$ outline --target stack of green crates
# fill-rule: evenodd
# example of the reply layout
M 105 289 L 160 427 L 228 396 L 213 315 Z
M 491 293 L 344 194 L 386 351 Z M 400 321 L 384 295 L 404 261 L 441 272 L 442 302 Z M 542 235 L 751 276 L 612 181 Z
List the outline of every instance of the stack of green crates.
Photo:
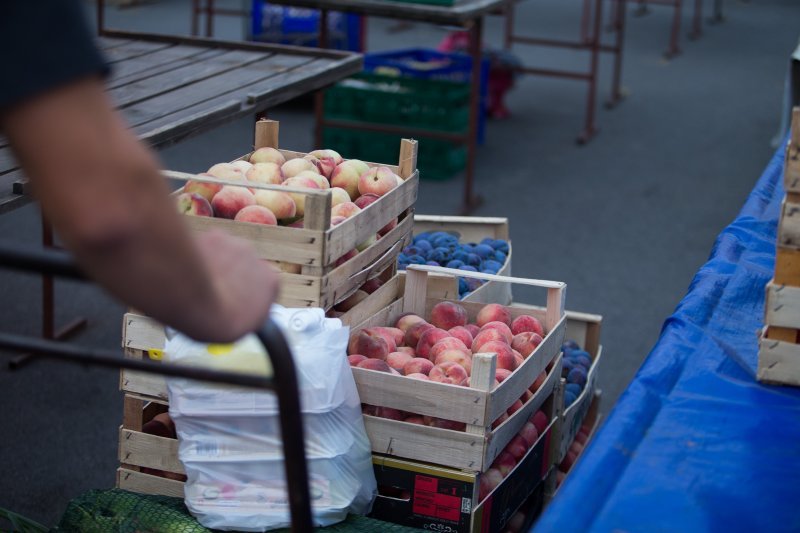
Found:
M 468 131 L 470 89 L 468 84 L 441 80 L 426 80 L 371 73 L 362 73 L 334 85 L 325 95 L 325 118 L 351 122 L 409 127 L 429 130 L 459 133 Z M 338 151 L 348 157 L 380 162 L 393 162 L 398 156 L 401 135 L 346 128 L 326 127 L 324 131 L 324 146 Z M 466 148 L 464 144 L 424 137 L 420 140 L 418 162 L 422 178 L 440 180 L 448 179 L 463 170 L 466 164 Z

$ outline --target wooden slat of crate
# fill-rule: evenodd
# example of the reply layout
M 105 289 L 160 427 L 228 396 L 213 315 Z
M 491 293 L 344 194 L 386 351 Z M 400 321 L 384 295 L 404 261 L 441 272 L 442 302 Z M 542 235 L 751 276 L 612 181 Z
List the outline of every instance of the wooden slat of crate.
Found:
M 126 468 L 119 468 L 117 471 L 117 487 L 128 491 L 146 494 L 160 495 L 184 498 L 184 483 L 179 481 L 134 471 Z
M 800 386 L 800 344 L 775 340 L 768 338 L 762 338 L 759 342 L 759 355 L 757 377 L 759 381 L 772 384 Z
M 144 433 L 120 427 L 119 434 L 119 461 L 123 463 L 153 469 L 176 473 L 184 474 L 185 470 L 178 457 L 179 440 Z
M 800 107 L 795 107 L 792 111 L 791 131 L 789 143 L 786 150 L 784 165 L 784 188 L 787 193 L 800 193 Z
M 545 383 L 524 406 L 494 431 L 479 434 L 449 430 L 366 415 L 364 415 L 365 425 L 374 452 L 392 456 L 421 461 L 474 471 L 485 471 L 513 436 L 517 434 L 528 419 L 551 398 L 561 373 L 561 362 L 560 357 Z M 452 398 L 447 398 L 446 402 L 451 402 Z
M 785 328 L 797 328 L 800 324 L 800 287 L 794 287 L 786 285 L 777 285 L 771 282 L 766 286 L 765 317 L 765 324 Z
M 427 215 L 415 215 L 415 234 L 430 231 L 458 232 L 461 236 L 461 240 L 465 242 L 479 242 L 483 239 L 488 237 L 505 240 L 509 239 L 508 218 L 492 217 L 471 217 Z

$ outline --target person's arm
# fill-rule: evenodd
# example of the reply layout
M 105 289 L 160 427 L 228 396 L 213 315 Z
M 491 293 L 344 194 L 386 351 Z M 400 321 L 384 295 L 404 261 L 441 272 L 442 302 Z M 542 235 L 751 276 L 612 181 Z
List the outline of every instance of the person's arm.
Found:
M 125 303 L 201 341 L 229 342 L 262 325 L 277 291 L 277 274 L 266 262 L 258 260 L 248 244 L 219 233 L 191 236 L 178 215 L 153 154 L 136 139 L 113 108 L 99 77 L 89 77 L 64 85 L 30 98 L 0 114 L 0 130 L 4 131 L 44 211 L 68 249 L 72 251 L 87 273 Z

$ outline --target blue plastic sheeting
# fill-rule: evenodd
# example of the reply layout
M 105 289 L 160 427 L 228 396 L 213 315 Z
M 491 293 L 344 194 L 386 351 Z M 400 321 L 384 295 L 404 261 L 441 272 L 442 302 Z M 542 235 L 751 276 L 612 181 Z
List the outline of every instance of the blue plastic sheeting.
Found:
M 757 361 L 757 331 L 763 326 L 764 287 L 773 274 L 777 225 L 782 193 L 783 148 L 774 156 L 737 218 L 718 236 L 708 262 L 696 274 L 684 299 L 664 325 L 660 339 L 537 524 L 535 532 L 560 531 L 683 531 L 800 531 L 800 389 L 760 385 L 755 380 Z

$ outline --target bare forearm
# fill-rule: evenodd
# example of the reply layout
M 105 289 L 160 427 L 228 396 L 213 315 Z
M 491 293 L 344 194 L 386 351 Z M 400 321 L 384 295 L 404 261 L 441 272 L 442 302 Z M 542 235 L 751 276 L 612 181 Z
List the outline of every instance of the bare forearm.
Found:
M 126 303 L 197 338 L 224 341 L 245 332 L 233 330 L 226 316 L 232 312 L 207 263 L 174 209 L 154 158 L 126 128 L 109 103 L 99 80 L 90 79 L 63 88 L 29 102 L 2 117 L 2 125 L 44 211 L 67 246 L 90 275 Z M 242 329 L 254 324 L 242 324 Z

